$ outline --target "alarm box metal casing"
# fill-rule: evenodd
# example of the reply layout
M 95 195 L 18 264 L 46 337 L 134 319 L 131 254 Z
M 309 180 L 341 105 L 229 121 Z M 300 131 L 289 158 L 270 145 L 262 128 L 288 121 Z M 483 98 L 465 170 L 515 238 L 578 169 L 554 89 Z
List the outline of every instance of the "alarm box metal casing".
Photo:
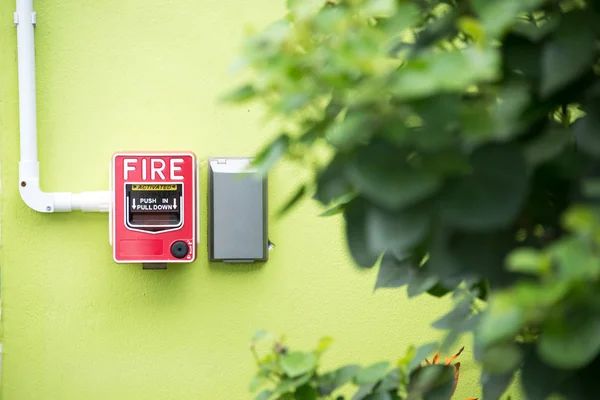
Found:
M 113 156 L 111 172 L 112 190 L 113 194 L 111 208 L 111 242 L 113 249 L 113 257 L 116 263 L 187 263 L 195 260 L 197 251 L 198 233 L 198 168 L 195 155 L 189 151 L 180 153 L 117 153 Z
M 208 251 L 210 260 L 235 263 L 263 261 L 268 260 L 268 240 L 267 179 L 258 176 L 257 172 L 251 167 L 251 158 L 239 157 L 209 158 L 208 169 Z

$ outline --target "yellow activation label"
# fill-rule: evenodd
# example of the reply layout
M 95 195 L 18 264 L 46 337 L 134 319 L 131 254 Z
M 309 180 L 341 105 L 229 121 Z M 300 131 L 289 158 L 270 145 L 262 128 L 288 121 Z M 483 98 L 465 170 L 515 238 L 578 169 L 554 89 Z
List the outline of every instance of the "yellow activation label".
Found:
M 161 191 L 174 191 L 178 189 L 176 184 L 133 184 L 131 188 L 131 190 L 136 191 L 146 191 L 150 190 Z

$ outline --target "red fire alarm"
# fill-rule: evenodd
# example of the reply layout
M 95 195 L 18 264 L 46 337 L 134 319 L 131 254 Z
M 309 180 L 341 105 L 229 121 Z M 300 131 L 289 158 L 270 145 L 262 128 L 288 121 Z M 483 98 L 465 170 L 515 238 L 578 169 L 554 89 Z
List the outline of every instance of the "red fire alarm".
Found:
M 114 260 L 118 263 L 137 263 L 152 264 L 193 262 L 196 256 L 196 245 L 198 236 L 197 203 L 198 179 L 196 159 L 194 153 L 168 153 L 164 154 L 118 153 L 113 156 L 112 171 L 112 186 L 113 196 L 111 210 L 111 239 Z

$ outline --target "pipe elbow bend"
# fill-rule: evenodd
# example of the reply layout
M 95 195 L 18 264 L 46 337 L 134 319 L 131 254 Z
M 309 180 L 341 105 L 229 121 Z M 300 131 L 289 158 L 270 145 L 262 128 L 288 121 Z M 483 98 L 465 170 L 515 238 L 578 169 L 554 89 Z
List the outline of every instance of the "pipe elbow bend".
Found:
M 38 179 L 28 179 L 20 181 L 20 194 L 23 201 L 33 210 L 44 213 L 63 212 L 68 212 L 72 210 L 71 203 L 71 193 L 48 193 L 41 190 Z

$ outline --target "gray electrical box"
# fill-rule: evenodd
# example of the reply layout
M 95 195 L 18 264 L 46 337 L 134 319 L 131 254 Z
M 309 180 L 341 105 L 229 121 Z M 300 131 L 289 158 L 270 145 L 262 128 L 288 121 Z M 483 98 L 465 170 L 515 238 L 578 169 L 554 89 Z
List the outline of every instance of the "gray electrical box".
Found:
M 210 158 L 209 163 L 208 194 L 208 233 L 209 259 L 213 261 L 234 262 L 239 263 L 243 262 L 266 261 L 268 256 L 267 189 L 267 178 L 260 179 L 253 170 L 249 168 L 251 158 Z

